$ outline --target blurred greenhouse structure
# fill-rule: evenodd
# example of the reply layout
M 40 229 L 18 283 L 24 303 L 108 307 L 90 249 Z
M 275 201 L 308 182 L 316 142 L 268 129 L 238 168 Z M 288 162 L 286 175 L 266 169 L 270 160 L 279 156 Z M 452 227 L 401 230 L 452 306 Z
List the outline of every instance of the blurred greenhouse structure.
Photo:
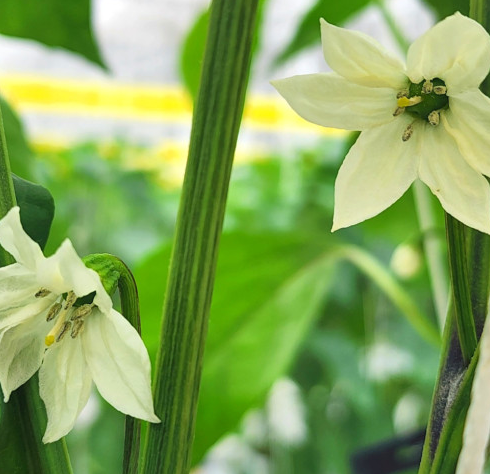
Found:
M 407 42 L 422 34 L 445 11 L 440 2 L 415 0 L 346 1 L 342 2 L 264 0 L 258 40 L 230 190 L 207 341 L 194 452 L 194 474 L 372 474 L 369 463 L 353 467 L 353 457 L 387 441 L 417 433 L 426 426 L 440 349 L 425 338 L 417 318 L 425 318 L 433 327 L 438 325 L 423 248 L 427 238 L 439 243 L 444 237 L 442 212 L 435 207 L 437 225 L 426 232 L 420 231 L 411 191 L 391 208 L 367 222 L 332 234 L 333 188 L 338 168 L 356 135 L 314 126 L 296 116 L 269 84 L 270 79 L 327 70 L 321 50 L 318 19 L 304 23 L 310 12 L 328 10 L 327 3 L 337 4 L 332 22 L 368 33 L 399 54 L 403 54 L 386 18 L 392 19 Z M 13 171 L 48 188 L 56 201 L 56 214 L 46 252 L 51 253 L 68 235 L 81 255 L 107 251 L 121 257 L 133 270 L 140 292 L 143 336 L 153 362 L 157 347 L 165 282 L 160 273 L 167 271 L 192 117 L 192 96 L 196 88 L 205 33 L 207 0 L 92 0 L 92 26 L 106 68 L 82 55 L 28 39 L 0 36 L 0 92 L 11 108 L 3 110 Z M 68 442 L 76 474 L 115 474 L 120 472 L 124 417 L 94 393 Z M 29 142 L 24 141 L 15 113 L 19 116 Z M 415 466 L 402 472 L 416 472 Z

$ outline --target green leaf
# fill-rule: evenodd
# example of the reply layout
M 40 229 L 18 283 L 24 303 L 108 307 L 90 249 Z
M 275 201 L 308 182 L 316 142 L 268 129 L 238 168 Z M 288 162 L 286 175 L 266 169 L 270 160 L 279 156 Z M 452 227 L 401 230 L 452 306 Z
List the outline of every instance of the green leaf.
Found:
M 197 461 L 214 442 L 227 432 L 235 428 L 247 409 L 262 402 L 273 382 L 287 370 L 300 344 L 318 313 L 330 280 L 332 264 L 328 258 L 315 262 L 333 238 L 329 235 L 318 238 L 289 234 L 253 235 L 235 233 L 222 236 L 205 357 L 193 457 Z M 135 270 L 136 281 L 145 282 L 139 286 L 143 337 L 152 354 L 157 348 L 164 286 L 157 278 L 160 269 L 168 266 L 170 251 L 168 246 Z
M 436 12 L 439 19 L 445 18 L 445 17 L 453 14 L 457 11 L 467 16 L 469 12 L 469 2 L 466 0 L 425 0 L 425 3 L 432 7 Z
M 182 51 L 180 57 L 180 69 L 181 77 L 186 88 L 194 100 L 196 98 L 199 86 L 202 62 L 203 58 L 207 35 L 209 20 L 209 10 L 205 9 L 197 18 L 187 35 L 182 46 Z
M 45 247 L 54 215 L 54 200 L 48 190 L 41 186 L 25 180 L 15 175 L 12 175 L 16 198 L 20 209 L 20 216 L 22 225 L 27 234 L 43 248 Z
M 67 1 L 63 0 L 2 0 L 2 12 L 0 16 L 0 34 L 35 40 L 52 47 L 60 47 L 79 54 L 100 66 L 104 66 L 98 49 L 96 45 L 91 27 L 91 9 L 90 0 Z
M 278 56 L 275 61 L 277 65 L 281 64 L 302 50 L 314 44 L 320 44 L 320 26 L 319 19 L 323 18 L 330 23 L 337 25 L 341 24 L 349 17 L 370 3 L 370 0 L 331 1 L 327 0 L 318 0 L 316 4 L 307 12 L 301 21 L 292 39 L 282 52 Z
M 1 108 L 11 168 L 12 172 L 27 179 L 33 179 L 33 155 L 27 141 L 22 123 L 18 115 L 4 99 L 0 96 L 0 106 Z

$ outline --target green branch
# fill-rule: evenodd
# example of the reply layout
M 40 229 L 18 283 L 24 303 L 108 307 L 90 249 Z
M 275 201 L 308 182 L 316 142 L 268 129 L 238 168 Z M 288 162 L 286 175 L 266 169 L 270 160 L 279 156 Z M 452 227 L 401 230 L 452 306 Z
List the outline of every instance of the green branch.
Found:
M 209 31 L 203 64 L 200 88 L 194 114 L 187 167 L 183 187 L 166 295 L 160 348 L 157 357 L 154 393 L 156 413 L 163 423 L 149 425 L 142 474 L 186 474 L 189 470 L 203 355 L 220 237 L 233 159 L 248 79 L 258 0 L 214 0 L 211 6 Z

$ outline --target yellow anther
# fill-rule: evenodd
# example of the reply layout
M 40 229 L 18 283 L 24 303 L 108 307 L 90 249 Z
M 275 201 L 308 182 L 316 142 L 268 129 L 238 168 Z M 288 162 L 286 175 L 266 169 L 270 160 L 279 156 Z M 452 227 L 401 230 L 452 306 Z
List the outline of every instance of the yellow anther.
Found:
M 425 94 L 430 94 L 433 90 L 433 84 L 430 80 L 426 80 L 423 85 L 422 88 L 422 93 Z
M 401 97 L 397 99 L 397 106 L 401 108 L 405 107 L 409 107 L 417 104 L 421 102 L 423 99 L 419 96 L 415 96 L 410 98 L 406 97 Z
M 398 99 L 402 97 L 408 97 L 409 93 L 409 89 L 404 89 L 400 91 L 397 94 L 396 98 Z
M 46 317 L 46 321 L 48 321 L 48 322 L 54 319 L 60 312 L 62 308 L 62 304 L 58 302 L 57 301 L 50 309 Z
M 428 116 L 428 121 L 432 126 L 436 126 L 439 124 L 440 120 L 440 116 L 438 111 L 432 111 Z
M 42 288 L 38 291 L 36 292 L 35 297 L 38 298 L 43 298 L 50 294 L 51 293 L 50 290 L 43 288 Z
M 405 130 L 403 133 L 402 138 L 403 141 L 405 142 L 409 140 L 413 133 L 413 126 L 411 123 Z
M 393 116 L 396 116 L 394 117 L 401 115 L 404 111 L 405 113 L 405 108 L 401 107 L 397 107 L 393 114 Z
M 48 334 L 45 338 L 45 344 L 48 348 L 50 346 L 54 343 L 55 339 L 55 336 L 51 334 Z
M 446 86 L 438 85 L 439 86 L 434 86 L 433 90 L 436 95 L 442 95 L 446 94 L 447 90 Z

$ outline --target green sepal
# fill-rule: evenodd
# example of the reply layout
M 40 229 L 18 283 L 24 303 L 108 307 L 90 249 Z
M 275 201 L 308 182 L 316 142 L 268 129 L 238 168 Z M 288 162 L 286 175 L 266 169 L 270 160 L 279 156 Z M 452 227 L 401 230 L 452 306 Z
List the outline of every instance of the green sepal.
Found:
M 118 264 L 119 260 L 112 255 L 108 254 L 90 254 L 90 255 L 83 257 L 82 260 L 87 267 L 92 269 L 98 273 L 105 290 L 111 296 L 113 295 L 118 287 L 118 283 L 121 276 L 121 271 L 120 264 Z
M 12 174 L 12 177 L 17 204 L 20 208 L 20 217 L 22 226 L 28 235 L 44 249 L 48 238 L 54 215 L 54 201 L 52 196 L 48 190 L 42 186 L 28 181 Z

